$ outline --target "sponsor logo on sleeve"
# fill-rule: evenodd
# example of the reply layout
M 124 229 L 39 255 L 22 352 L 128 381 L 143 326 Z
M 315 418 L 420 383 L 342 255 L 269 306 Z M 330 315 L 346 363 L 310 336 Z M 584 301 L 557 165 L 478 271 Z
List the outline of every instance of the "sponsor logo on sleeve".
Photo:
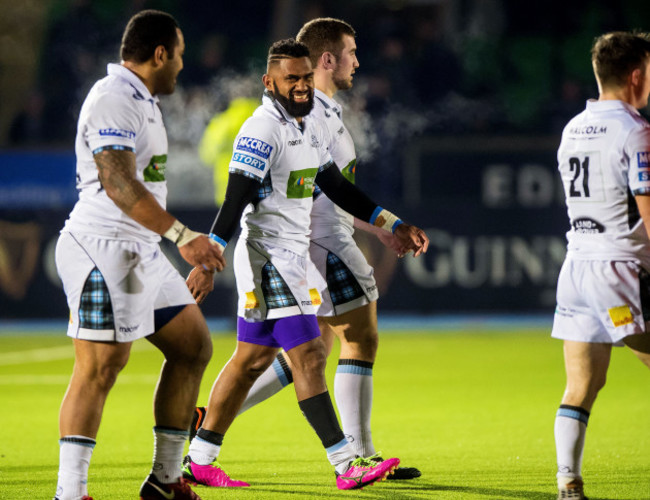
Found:
M 639 181 L 644 182 L 650 181 L 650 171 L 642 171 L 638 173 Z
M 249 137 L 240 137 L 237 142 L 236 150 L 249 152 L 254 154 L 264 159 L 268 159 L 270 155 L 273 148 L 268 144 L 258 139 Z
M 618 327 L 633 323 L 634 320 L 629 305 L 624 305 L 622 306 L 614 307 L 607 310 L 614 326 L 614 327 Z
M 156 155 L 152 156 L 148 165 L 143 171 L 143 175 L 144 181 L 149 182 L 160 182 L 165 181 L 165 174 L 167 159 L 167 155 L 165 154 L 163 155 Z
M 650 168 L 650 152 L 637 152 L 638 167 L 641 168 Z
M 353 184 L 355 183 L 356 162 L 356 158 L 355 158 L 346 165 L 341 171 L 343 175 L 347 180 Z
M 110 128 L 99 129 L 99 135 L 102 136 L 120 137 L 130 139 L 134 139 L 136 135 L 135 132 L 127 130 L 122 129 Z
M 266 162 L 252 156 L 236 152 L 233 152 L 232 162 L 238 162 L 256 169 L 262 171 L 266 168 Z

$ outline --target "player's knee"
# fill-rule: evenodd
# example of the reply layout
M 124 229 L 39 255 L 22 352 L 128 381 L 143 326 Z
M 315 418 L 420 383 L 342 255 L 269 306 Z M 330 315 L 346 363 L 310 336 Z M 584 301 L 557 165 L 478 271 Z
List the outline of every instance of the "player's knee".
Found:
M 87 380 L 89 384 L 95 387 L 99 392 L 108 393 L 115 383 L 119 374 L 125 365 L 127 360 L 114 359 L 100 365 L 96 365 L 90 370 L 85 372 L 82 376 Z
M 565 392 L 564 403 L 582 407 L 590 409 L 597 397 L 599 392 L 606 385 L 606 375 L 604 375 L 594 378 L 581 384 L 569 384 Z
M 305 373 L 319 373 L 324 372 L 326 363 L 326 348 L 322 342 L 313 345 L 308 349 L 302 351 L 298 360 L 294 359 L 292 360 L 294 365 L 293 369 Z
M 270 353 L 266 355 L 261 355 L 255 358 L 245 360 L 238 364 L 240 373 L 248 380 L 252 383 L 270 366 L 275 358 L 275 353 Z
M 365 334 L 359 342 L 362 350 L 367 354 L 370 354 L 374 357 L 378 349 L 378 345 L 379 341 L 377 331 L 369 328 L 364 332 Z

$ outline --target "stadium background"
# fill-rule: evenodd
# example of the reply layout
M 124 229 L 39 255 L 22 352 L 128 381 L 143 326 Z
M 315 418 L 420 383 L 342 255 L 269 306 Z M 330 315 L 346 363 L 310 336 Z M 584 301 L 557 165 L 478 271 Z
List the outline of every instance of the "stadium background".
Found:
M 324 15 L 344 18 L 357 28 L 360 65 L 352 92 L 341 93 L 359 150 L 358 184 L 385 206 L 428 231 L 432 244 L 425 258 L 396 261 L 372 241 L 358 236 L 376 270 L 382 296 L 379 307 L 383 315 L 502 314 L 535 314 L 550 321 L 553 312 L 555 280 L 565 253 L 564 233 L 568 227 L 554 157 L 563 124 L 583 108 L 586 98 L 598 96 L 587 55 L 592 41 L 600 33 L 616 29 L 648 29 L 650 12 L 645 0 L 548 2 L 525 3 L 514 0 L 293 0 L 221 2 L 168 0 L 156 1 L 1 1 L 0 29 L 0 319 L 66 319 L 65 298 L 56 275 L 53 256 L 57 234 L 76 198 L 73 145 L 77 112 L 91 84 L 105 74 L 106 62 L 117 62 L 120 34 L 129 16 L 143 8 L 159 8 L 175 14 L 185 34 L 187 50 L 177 92 L 161 101 L 170 139 L 168 172 L 170 210 L 192 228 L 207 231 L 215 214 L 211 166 L 201 165 L 196 148 L 208 120 L 253 86 L 259 96 L 266 51 L 271 41 L 293 35 L 306 19 Z M 216 288 L 204 307 L 207 316 L 231 319 L 235 313 L 232 270 L 217 276 Z M 188 271 L 173 248 L 164 248 L 182 271 Z

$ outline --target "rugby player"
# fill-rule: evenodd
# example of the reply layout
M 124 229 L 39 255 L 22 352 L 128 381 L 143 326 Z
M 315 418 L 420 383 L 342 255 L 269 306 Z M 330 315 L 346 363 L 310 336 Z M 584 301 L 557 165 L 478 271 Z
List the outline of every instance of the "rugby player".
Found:
M 650 126 L 637 110 L 647 106 L 650 92 L 650 37 L 645 33 L 613 32 L 597 37 L 591 51 L 592 63 L 599 90 L 599 99 L 587 101 L 586 109 L 571 120 L 564 129 L 558 153 L 559 170 L 562 178 L 571 227 L 567 234 L 568 252 L 559 276 L 557 288 L 557 305 L 552 332 L 553 337 L 563 339 L 567 384 L 555 421 L 558 499 L 585 499 L 581 470 L 587 425 L 595 398 L 605 384 L 612 347 L 627 345 L 646 366 L 650 367 L 650 239 Z
M 344 435 L 338 422 L 325 381 L 326 347 L 321 337 L 315 314 L 325 283 L 317 272 L 310 271 L 309 246 L 310 215 L 315 184 L 344 210 L 396 236 L 402 249 L 419 254 L 426 251 L 428 240 L 422 230 L 403 222 L 396 216 L 376 204 L 344 177 L 327 150 L 331 141 L 327 127 L 319 119 L 308 116 L 314 104 L 313 73 L 307 46 L 291 39 L 277 42 L 269 49 L 267 70 L 262 80 L 266 89 L 262 104 L 242 127 L 235 141 L 225 201 L 213 224 L 211 235 L 223 248 L 235 232 L 241 215 L 242 232 L 235 249 L 234 265 L 239 299 L 238 306 L 237 349 L 219 375 L 212 389 L 205 418 L 190 446 L 184 465 L 184 477 L 194 482 L 211 486 L 247 486 L 245 482 L 231 481 L 216 461 L 226 432 L 239 410 L 256 378 L 272 364 L 281 347 L 293 364 L 293 380 L 300 408 L 318 435 L 335 470 L 338 489 L 356 489 L 383 479 L 400 463 L 398 458 L 376 461 L 359 457 Z M 200 302 L 213 287 L 212 274 L 196 266 L 188 279 L 188 287 Z
M 184 280 L 162 253 L 158 243 L 163 235 L 175 243 L 186 261 L 211 271 L 222 269 L 226 262 L 208 236 L 191 231 L 165 210 L 166 187 L 167 137 L 156 95 L 172 93 L 183 65 L 184 37 L 172 15 L 149 9 L 133 16 L 126 26 L 121 43 L 121 64 L 108 64 L 108 75 L 92 87 L 80 111 L 76 143 L 78 200 L 63 228 L 56 249 L 56 263 L 71 311 L 67 334 L 74 339 L 75 365 L 60 411 L 60 459 L 56 500 L 89 499 L 87 488 L 88 469 L 107 395 L 128 359 L 133 341 L 144 337 L 161 351 L 165 358 L 154 397 L 154 454 L 152 470 L 139 492 L 142 499 L 199 499 L 180 474 L 183 451 L 202 376 L 213 351 L 207 325 Z

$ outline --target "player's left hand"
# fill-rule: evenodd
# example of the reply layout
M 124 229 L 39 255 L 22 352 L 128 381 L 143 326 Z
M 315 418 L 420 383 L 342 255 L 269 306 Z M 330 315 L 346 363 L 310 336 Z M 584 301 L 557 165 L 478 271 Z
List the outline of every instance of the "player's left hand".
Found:
M 201 304 L 214 287 L 214 276 L 213 272 L 204 270 L 202 267 L 196 266 L 190 272 L 187 278 L 186 282 L 189 289 L 197 303 L 197 304 Z
M 401 245 L 402 251 L 402 255 L 397 256 L 403 256 L 412 250 L 415 258 L 427 251 L 429 244 L 429 239 L 423 230 L 415 226 L 405 223 L 401 223 L 396 229 L 394 235 Z

